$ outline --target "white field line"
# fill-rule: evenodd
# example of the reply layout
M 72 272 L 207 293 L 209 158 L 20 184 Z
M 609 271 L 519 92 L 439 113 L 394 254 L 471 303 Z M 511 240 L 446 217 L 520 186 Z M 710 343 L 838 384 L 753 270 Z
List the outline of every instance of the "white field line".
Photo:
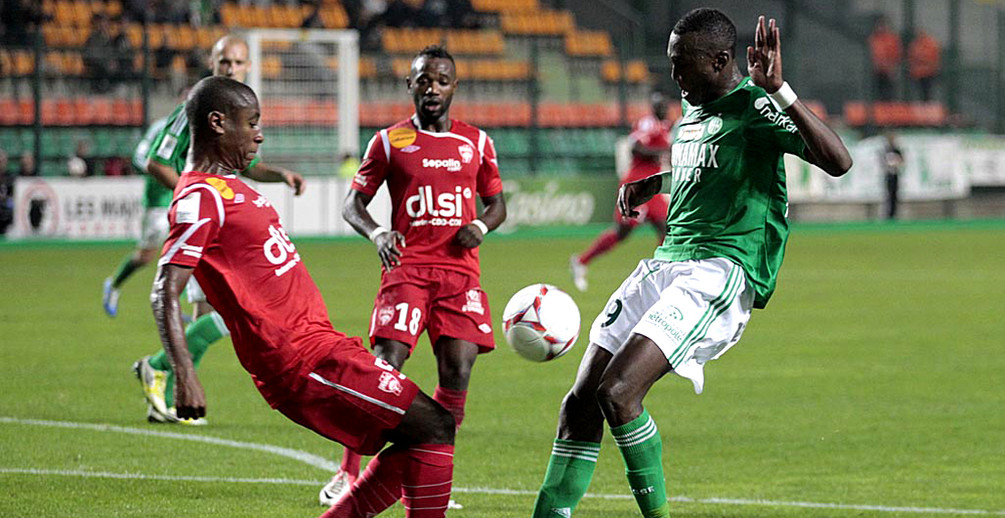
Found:
M 0 423 L 89 430 L 151 436 L 192 441 L 275 454 L 305 463 L 328 472 L 334 471 L 339 466 L 332 461 L 306 452 L 264 444 L 236 441 L 194 434 L 166 432 L 111 425 L 0 417 Z M 754 499 L 710 498 L 697 499 L 679 496 L 668 499 L 673 502 L 720 505 L 783 507 L 900 513 L 956 515 L 1005 516 L 1005 510 L 960 509 L 933 507 L 867 505 Z M 252 478 L 152 475 L 137 473 L 118 473 L 75 470 L 51 470 L 45 469 L 0 467 L 0 475 L 68 476 L 72 477 L 167 481 L 316 486 L 322 485 L 327 480 L 302 480 L 279 478 Z M 460 493 L 530 496 L 536 495 L 538 491 L 474 487 L 454 487 L 453 492 Z M 585 498 L 610 499 L 633 499 L 629 494 L 604 494 L 586 493 Z

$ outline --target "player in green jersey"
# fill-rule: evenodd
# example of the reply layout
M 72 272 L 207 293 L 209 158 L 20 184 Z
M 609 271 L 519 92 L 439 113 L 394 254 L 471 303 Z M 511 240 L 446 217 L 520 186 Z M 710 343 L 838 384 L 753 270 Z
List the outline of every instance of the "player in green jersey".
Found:
M 190 150 L 189 126 L 183 103 L 169 116 L 164 127 L 153 141 L 145 163 L 147 172 L 164 185 L 173 189 L 185 167 L 185 162 Z M 206 420 L 180 420 L 175 416 L 173 400 L 174 373 L 164 350 L 134 362 L 133 369 L 141 384 L 148 404 L 147 416 L 150 422 L 204 424 Z M 194 305 L 194 320 L 186 329 L 186 342 L 196 367 L 210 345 L 229 333 L 221 318 L 205 300 L 205 296 L 194 279 L 187 287 L 188 301 Z M 214 76 L 222 76 L 244 82 L 250 65 L 248 44 L 242 39 L 228 34 L 217 41 L 212 48 L 209 66 Z M 259 154 L 241 174 L 254 180 L 268 182 L 285 182 L 298 196 L 305 188 L 303 176 L 285 169 L 263 163 Z
M 167 211 L 172 198 L 172 190 L 164 186 L 150 175 L 146 175 L 143 201 L 144 213 L 141 228 L 141 234 L 135 249 L 125 256 L 112 276 L 105 279 L 103 287 L 103 308 L 110 317 L 115 317 L 117 313 L 120 287 L 134 272 L 148 264 L 160 252 L 160 248 L 167 236 L 168 228 Z M 166 125 L 168 118 L 164 117 L 153 122 L 148 129 L 134 151 L 131 164 L 137 174 L 145 174 L 147 155 L 154 140 Z
M 692 381 L 697 394 L 704 388 L 703 364 L 720 356 L 739 340 L 753 308 L 764 308 L 773 290 L 788 233 L 783 155 L 787 152 L 805 158 L 835 177 L 851 168 L 851 157 L 838 136 L 799 101 L 783 78 L 779 33 L 774 20 L 758 19 L 754 45 L 747 48 L 749 78 L 742 76 L 735 60 L 736 30 L 729 18 L 716 9 L 694 9 L 677 22 L 668 43 L 672 77 L 682 91 L 684 115 L 671 147 L 671 170 L 620 187 L 618 209 L 625 217 L 639 214 L 633 209 L 662 191 L 670 194 L 666 238 L 652 259 L 645 259 L 614 294 L 591 328 L 589 347 L 582 360 L 575 383 L 563 401 L 550 462 L 535 505 L 533 518 L 570 517 L 587 489 L 597 461 L 605 420 L 624 459 L 628 481 L 642 515 L 648 518 L 670 516 L 661 459 L 662 446 L 656 424 L 641 403 L 656 380 L 671 372 Z

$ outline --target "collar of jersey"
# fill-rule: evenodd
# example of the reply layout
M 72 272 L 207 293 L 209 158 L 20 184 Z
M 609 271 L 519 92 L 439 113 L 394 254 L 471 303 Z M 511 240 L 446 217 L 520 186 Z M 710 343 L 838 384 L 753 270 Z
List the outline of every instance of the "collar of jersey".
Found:
M 409 119 L 410 123 L 412 124 L 416 131 L 427 134 L 436 135 L 449 135 L 451 134 L 458 135 L 452 131 L 455 121 L 451 118 L 451 130 L 440 132 L 431 131 L 422 129 L 417 120 L 417 115 L 413 114 Z
M 735 87 L 726 94 L 719 98 L 701 105 L 689 105 L 694 109 L 706 109 L 710 106 L 712 106 L 721 101 L 729 97 L 738 91 L 746 87 L 751 80 L 749 76 L 745 76 Z

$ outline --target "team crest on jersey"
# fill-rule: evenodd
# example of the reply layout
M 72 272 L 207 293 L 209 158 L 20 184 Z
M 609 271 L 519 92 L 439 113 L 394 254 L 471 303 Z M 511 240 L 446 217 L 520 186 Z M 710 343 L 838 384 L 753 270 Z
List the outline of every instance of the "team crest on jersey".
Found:
M 476 289 L 467 290 L 466 297 L 466 303 L 462 308 L 462 312 L 471 312 L 479 314 L 484 314 L 484 307 L 481 298 L 481 292 Z
M 380 326 L 385 326 L 390 323 L 394 316 L 395 310 L 393 306 L 384 306 L 379 309 L 377 315 L 377 321 Z
M 378 386 L 379 390 L 396 395 L 397 396 L 401 395 L 403 388 L 401 383 L 395 375 L 389 372 L 382 372 L 380 377 Z
M 410 128 L 397 128 L 388 132 L 388 138 L 390 145 L 397 149 L 401 149 L 411 145 L 416 140 L 417 134 L 415 130 Z
M 218 178 L 207 178 L 205 182 L 215 188 L 220 194 L 223 199 L 230 200 L 234 198 L 235 193 L 227 183 L 225 180 Z
M 714 116 L 709 118 L 706 125 L 707 129 L 707 134 L 710 136 L 716 134 L 722 128 L 723 122 L 721 118 Z
M 473 158 L 474 152 L 473 148 L 469 145 L 466 144 L 459 146 L 458 151 L 460 155 L 462 160 L 465 164 L 470 163 Z

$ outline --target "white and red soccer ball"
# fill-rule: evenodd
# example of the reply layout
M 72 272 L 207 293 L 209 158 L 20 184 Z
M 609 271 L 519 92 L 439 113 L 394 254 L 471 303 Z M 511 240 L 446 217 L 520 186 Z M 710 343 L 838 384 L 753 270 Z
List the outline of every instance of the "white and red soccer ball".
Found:
M 539 362 L 548 361 L 562 356 L 572 348 L 578 337 L 580 329 L 580 313 L 577 305 L 569 295 L 553 285 L 543 284 L 533 284 L 518 291 L 510 299 L 505 307 L 503 315 L 503 328 L 506 340 L 519 355 L 528 360 Z

